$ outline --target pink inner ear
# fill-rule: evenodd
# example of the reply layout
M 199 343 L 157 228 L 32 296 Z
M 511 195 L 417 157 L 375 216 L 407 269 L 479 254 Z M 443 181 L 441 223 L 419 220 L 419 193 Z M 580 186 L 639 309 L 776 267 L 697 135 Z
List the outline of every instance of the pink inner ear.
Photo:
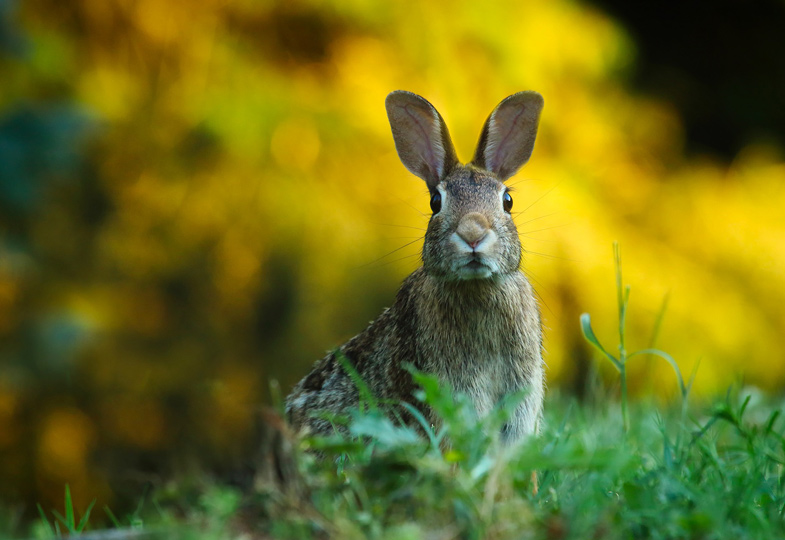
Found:
M 506 162 L 510 147 L 516 142 L 511 140 L 516 132 L 516 127 L 525 111 L 525 107 L 519 107 L 517 114 L 511 119 L 505 122 L 503 126 L 496 120 L 498 113 L 494 115 L 494 122 L 497 126 L 497 131 L 502 131 L 502 128 L 506 128 L 503 136 L 494 147 L 488 146 L 485 152 L 494 151 L 493 159 L 489 160 L 486 154 L 486 162 L 491 160 L 492 166 L 490 170 L 500 173 L 502 165 Z
M 439 143 L 432 140 L 429 136 L 429 132 L 432 128 L 432 117 L 430 123 L 422 118 L 423 111 L 416 107 L 409 105 L 404 105 L 403 110 L 416 126 L 421 144 L 419 150 L 425 160 L 427 165 L 439 176 L 441 173 L 437 164 L 439 162 L 434 153 L 434 145 Z

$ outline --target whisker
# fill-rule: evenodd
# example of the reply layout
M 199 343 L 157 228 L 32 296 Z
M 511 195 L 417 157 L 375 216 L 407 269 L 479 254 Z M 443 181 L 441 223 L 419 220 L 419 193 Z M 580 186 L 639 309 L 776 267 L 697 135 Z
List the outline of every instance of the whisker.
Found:
M 398 200 L 404 204 L 405 204 L 411 208 L 423 217 L 430 217 L 430 214 L 424 213 L 422 212 L 413 205 L 407 201 L 402 198 L 398 197 Z
M 528 254 L 532 254 L 540 256 L 547 258 L 566 261 L 575 263 L 579 262 L 577 260 L 564 257 L 557 256 L 523 249 L 524 253 Z
M 534 230 L 526 231 L 521 232 L 521 234 L 529 234 L 548 230 L 558 228 L 564 227 L 570 225 L 570 223 L 564 223 L 566 224 L 561 224 L 542 228 Z
M 401 246 L 379 258 L 375 260 L 365 264 L 359 266 L 354 268 L 357 269 L 364 268 L 376 263 L 405 248 L 423 239 L 423 237 L 418 237 L 418 238 Z
M 559 241 L 555 239 L 546 239 L 530 236 L 524 233 L 519 233 L 519 236 L 524 236 L 527 240 L 539 242 L 553 243 L 557 243 Z
M 557 184 L 551 188 L 538 198 L 523 210 L 519 213 L 523 213 L 527 211 L 535 204 L 551 193 L 553 191 L 560 185 L 558 184 Z
M 387 261 L 377 266 L 377 268 L 379 268 L 398 262 L 408 259 L 420 256 L 420 252 L 418 252 L 413 254 L 404 256 L 393 260 Z
M 547 214 L 536 217 L 528 220 L 521 223 L 516 223 L 516 226 L 523 225 L 548 217 L 552 216 L 561 212 L 553 212 L 548 214 Z M 516 216 L 521 214 L 524 212 L 520 212 L 515 214 Z
M 402 203 L 408 206 L 423 217 L 430 217 L 430 213 L 424 213 L 422 212 L 402 197 L 398 195 L 394 195 L 386 192 L 384 193 L 388 198 L 397 200 L 400 203 Z M 420 193 L 428 194 L 428 190 L 425 190 Z M 403 227 L 405 226 L 393 225 L 388 226 L 394 226 Z
M 426 231 L 427 229 L 421 227 L 417 227 L 405 225 L 384 224 L 382 223 L 373 223 L 378 226 L 390 227 L 405 228 L 423 231 Z
M 521 270 L 528 279 L 536 284 L 538 288 L 532 288 L 535 295 L 551 314 L 553 317 L 557 317 L 555 313 L 550 307 L 538 289 L 544 290 L 548 289 L 543 285 L 543 283 L 536 278 L 531 271 L 525 268 L 521 268 Z
M 520 178 L 513 183 L 508 184 L 507 187 L 509 188 L 513 188 L 522 182 L 530 181 L 533 179 L 522 177 L 524 178 Z

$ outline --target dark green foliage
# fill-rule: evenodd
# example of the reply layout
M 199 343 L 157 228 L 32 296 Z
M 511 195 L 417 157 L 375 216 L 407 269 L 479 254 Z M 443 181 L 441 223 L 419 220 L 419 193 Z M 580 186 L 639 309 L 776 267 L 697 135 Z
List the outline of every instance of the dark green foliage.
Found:
M 0 203 L 5 211 L 24 213 L 30 211 L 41 196 L 41 189 L 49 182 L 74 178 L 83 164 L 80 146 L 90 125 L 87 115 L 71 106 L 18 105 L 15 109 L 0 116 L 0 166 Z
M 16 14 L 16 2 L 13 0 L 0 0 L 0 54 L 19 55 L 24 48 L 24 40 L 20 33 L 16 27 L 14 19 Z

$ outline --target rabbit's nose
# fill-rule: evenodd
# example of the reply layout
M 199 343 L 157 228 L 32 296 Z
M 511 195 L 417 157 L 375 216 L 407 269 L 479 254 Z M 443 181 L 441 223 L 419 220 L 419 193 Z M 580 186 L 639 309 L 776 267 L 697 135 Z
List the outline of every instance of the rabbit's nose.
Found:
M 459 236 L 473 249 L 477 247 L 487 234 L 489 229 L 489 223 L 485 216 L 476 212 L 465 214 L 461 220 L 456 231 Z

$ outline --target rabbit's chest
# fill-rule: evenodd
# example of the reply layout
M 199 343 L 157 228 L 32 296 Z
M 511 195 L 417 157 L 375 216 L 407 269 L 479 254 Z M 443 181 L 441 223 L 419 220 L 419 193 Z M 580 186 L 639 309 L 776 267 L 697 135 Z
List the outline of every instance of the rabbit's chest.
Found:
M 540 341 L 541 333 L 537 308 L 529 285 L 522 274 L 515 274 L 502 281 L 473 284 L 473 288 L 458 292 L 445 289 L 427 282 L 424 287 L 425 293 L 419 299 L 416 319 L 419 330 L 415 338 L 419 368 L 434 374 L 456 391 L 470 396 L 481 415 L 492 409 L 504 396 L 523 389 L 536 382 L 541 363 Z
M 461 369 L 451 370 L 446 373 L 447 379 L 456 392 L 468 395 L 472 400 L 479 415 L 483 416 L 491 410 L 501 401 L 503 397 L 519 389 L 520 383 L 516 385 L 516 381 L 520 381 L 519 372 L 515 367 L 513 359 L 503 356 L 488 356 L 481 358 L 467 358 L 462 364 Z
M 468 395 L 474 403 L 478 413 L 482 416 L 491 410 L 505 396 L 522 388 L 526 385 L 524 370 L 525 356 L 523 348 L 519 346 L 513 346 L 505 339 L 497 334 L 452 335 L 448 332 L 432 342 L 432 364 L 439 378 L 450 385 L 454 391 Z

